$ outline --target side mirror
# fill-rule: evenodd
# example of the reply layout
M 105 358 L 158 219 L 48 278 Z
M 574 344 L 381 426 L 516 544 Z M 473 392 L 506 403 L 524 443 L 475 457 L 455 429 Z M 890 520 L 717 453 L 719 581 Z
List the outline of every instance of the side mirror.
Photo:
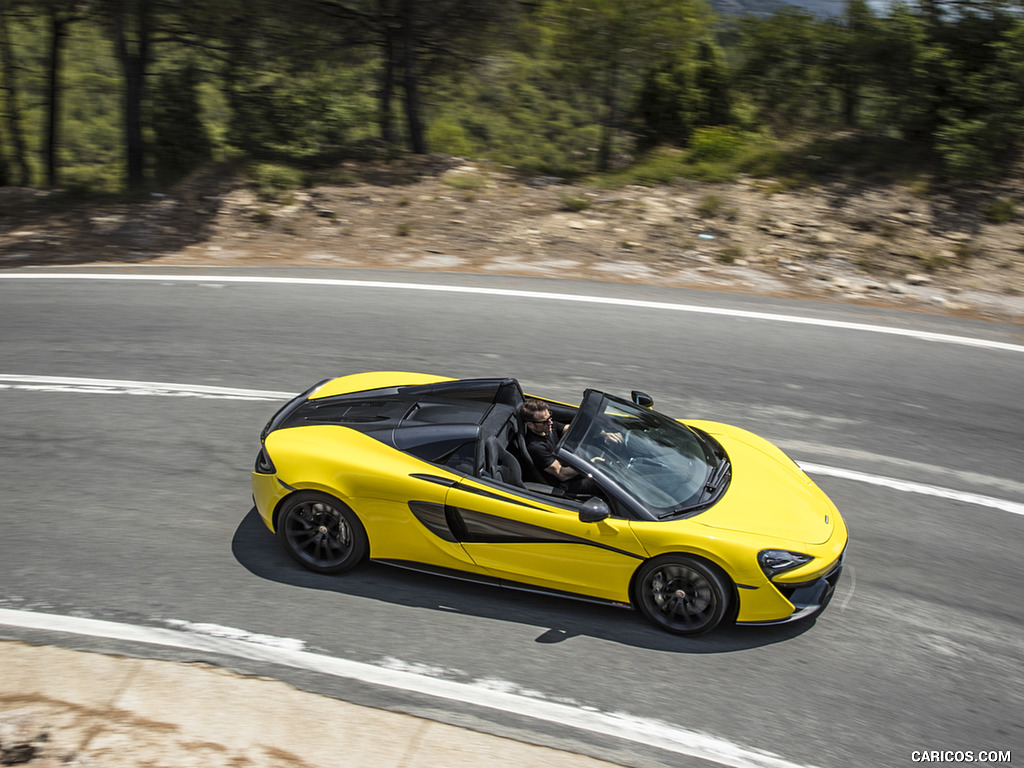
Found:
M 651 396 L 643 392 L 634 390 L 631 393 L 632 402 L 637 405 L 648 409 L 652 409 L 654 405 L 654 401 Z
M 586 523 L 594 523 L 599 522 L 609 517 L 611 513 L 607 503 L 602 499 L 598 497 L 592 497 L 583 503 L 579 516 L 580 521 Z

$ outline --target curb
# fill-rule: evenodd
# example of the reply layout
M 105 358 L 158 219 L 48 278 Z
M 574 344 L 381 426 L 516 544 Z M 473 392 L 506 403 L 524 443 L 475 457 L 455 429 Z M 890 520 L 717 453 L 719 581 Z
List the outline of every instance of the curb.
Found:
M 206 664 L 139 659 L 0 640 L 0 764 L 48 768 L 111 768 L 131 765 L 152 768 L 430 768 L 474 768 L 478 766 L 528 768 L 611 768 L 611 763 L 407 715 L 365 707 L 302 691 L 274 679 L 245 676 Z

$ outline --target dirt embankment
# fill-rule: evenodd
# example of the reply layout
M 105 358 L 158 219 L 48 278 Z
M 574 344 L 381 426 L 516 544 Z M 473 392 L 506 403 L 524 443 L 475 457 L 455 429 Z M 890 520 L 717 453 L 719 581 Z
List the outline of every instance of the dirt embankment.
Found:
M 351 165 L 343 170 L 345 183 L 315 186 L 266 198 L 238 178 L 209 171 L 197 174 L 168 192 L 132 202 L 81 200 L 34 190 L 0 189 L 0 268 L 103 263 L 238 266 L 301 265 L 416 269 L 564 277 L 683 286 L 892 306 L 1024 323 L 1024 213 L 1019 191 L 1010 185 L 965 193 L 918 194 L 902 187 L 855 187 L 837 184 L 790 191 L 771 181 L 746 179 L 727 184 L 687 184 L 609 190 L 563 183 L 557 179 L 525 179 L 450 158 L 432 158 L 417 164 L 392 167 Z

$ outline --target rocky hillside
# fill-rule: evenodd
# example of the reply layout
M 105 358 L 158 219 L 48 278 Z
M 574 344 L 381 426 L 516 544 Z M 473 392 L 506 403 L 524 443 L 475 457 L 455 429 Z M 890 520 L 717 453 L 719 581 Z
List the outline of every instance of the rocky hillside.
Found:
M 556 179 L 523 179 L 448 158 L 433 158 L 415 166 L 365 167 L 353 164 L 341 170 L 342 183 L 320 185 L 267 197 L 237 178 L 208 172 L 191 178 L 169 193 L 131 202 L 77 201 L 39 191 L 0 189 L 0 268 L 105 263 L 238 266 L 303 265 L 459 271 L 638 282 L 904 307 L 1024 323 L 1024 224 L 1015 187 L 921 194 L 901 187 L 858 188 L 842 184 L 792 191 L 770 180 L 744 179 L 734 183 L 605 189 L 565 184 Z

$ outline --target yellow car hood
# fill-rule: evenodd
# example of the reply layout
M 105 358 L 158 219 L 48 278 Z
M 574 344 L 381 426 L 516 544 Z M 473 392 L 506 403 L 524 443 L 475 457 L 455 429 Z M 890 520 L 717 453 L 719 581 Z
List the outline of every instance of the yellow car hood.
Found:
M 719 424 L 686 422 L 705 429 L 723 445 L 732 462 L 732 479 L 729 487 L 718 503 L 693 520 L 710 528 L 744 532 L 811 544 L 824 544 L 832 535 L 838 513 L 829 499 L 798 466 L 773 444 L 747 431 Z

